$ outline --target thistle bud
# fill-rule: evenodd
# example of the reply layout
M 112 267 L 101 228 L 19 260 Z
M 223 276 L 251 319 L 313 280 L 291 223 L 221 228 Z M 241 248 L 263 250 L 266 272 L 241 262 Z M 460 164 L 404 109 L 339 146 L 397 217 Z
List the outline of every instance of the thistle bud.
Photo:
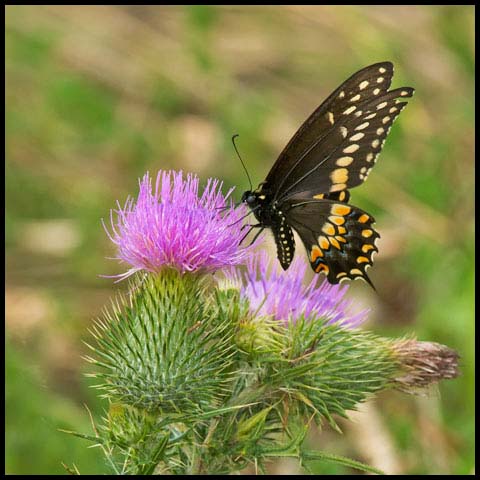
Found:
M 451 379 L 455 378 L 459 375 L 458 364 L 459 356 L 457 352 L 441 344 L 432 342 L 420 341 L 413 339 L 408 339 L 394 342 L 394 351 L 399 361 L 402 373 L 394 379 L 397 388 L 406 391 L 410 391 L 427 387 L 432 384 L 444 379 Z

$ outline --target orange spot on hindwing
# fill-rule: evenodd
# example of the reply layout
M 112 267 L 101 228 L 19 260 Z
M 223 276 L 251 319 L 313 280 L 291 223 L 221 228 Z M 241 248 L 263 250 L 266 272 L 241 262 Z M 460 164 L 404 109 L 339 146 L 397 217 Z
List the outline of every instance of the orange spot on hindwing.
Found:
M 332 237 L 330 238 L 329 239 L 329 240 L 332 246 L 333 246 L 338 249 L 342 248 L 340 246 L 340 245 L 337 240 L 333 237 Z
M 330 244 L 327 238 L 323 236 L 320 236 L 318 239 L 319 244 L 321 249 L 323 250 L 327 250 L 329 248 Z
M 315 267 L 315 272 L 318 273 L 322 272 L 328 275 L 329 271 L 329 268 L 325 263 L 321 262 L 321 264 L 320 262 L 316 268 Z
M 331 208 L 331 213 L 334 215 L 343 216 L 348 215 L 351 211 L 351 207 L 350 207 L 346 205 L 338 204 L 334 204 Z
M 323 225 L 322 230 L 322 232 L 328 235 L 334 235 L 335 233 L 335 229 L 332 224 L 331 224 L 327 222 Z
M 314 263 L 319 257 L 323 257 L 323 253 L 321 249 L 317 246 L 315 244 L 312 248 L 311 253 L 311 262 Z
M 358 262 L 356 263 L 368 263 L 370 260 L 366 257 L 362 256 L 358 256 L 360 257 L 357 257 L 356 261 Z

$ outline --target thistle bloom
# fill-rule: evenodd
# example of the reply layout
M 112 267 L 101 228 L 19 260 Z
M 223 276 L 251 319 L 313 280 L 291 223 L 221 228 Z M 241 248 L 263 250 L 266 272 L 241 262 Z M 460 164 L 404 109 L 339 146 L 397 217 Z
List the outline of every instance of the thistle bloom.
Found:
M 349 285 L 332 285 L 325 279 L 319 285 L 319 279 L 316 275 L 307 286 L 303 282 L 305 277 L 306 267 L 301 258 L 297 257 L 290 266 L 287 272 L 281 270 L 277 261 L 273 259 L 274 266 L 272 266 L 272 259 L 264 250 L 246 260 L 246 271 L 242 277 L 233 269 L 228 271 L 228 280 L 241 285 L 241 295 L 249 300 L 250 310 L 254 314 L 271 317 L 286 324 L 290 321 L 294 321 L 303 314 L 305 318 L 314 317 L 324 317 L 328 324 L 336 323 L 348 327 L 355 327 L 362 323 L 366 318 L 368 310 L 352 313 L 350 309 L 352 301 L 343 299 Z
M 117 258 L 129 264 L 132 268 L 118 277 L 125 278 L 138 271 L 158 272 L 165 266 L 172 267 L 182 272 L 199 270 L 212 271 L 223 267 L 236 265 L 244 260 L 250 249 L 239 246 L 242 224 L 241 219 L 245 212 L 245 207 L 234 208 L 232 200 L 228 199 L 234 188 L 222 195 L 222 183 L 215 179 L 209 179 L 201 195 L 199 195 L 199 180 L 196 175 L 188 174 L 185 179 L 183 172 L 167 171 L 159 171 L 153 192 L 151 178 L 147 172 L 139 183 L 139 194 L 136 202 L 129 196 L 123 208 L 117 203 L 118 209 L 110 213 L 111 234 L 104 225 L 108 236 L 117 246 Z

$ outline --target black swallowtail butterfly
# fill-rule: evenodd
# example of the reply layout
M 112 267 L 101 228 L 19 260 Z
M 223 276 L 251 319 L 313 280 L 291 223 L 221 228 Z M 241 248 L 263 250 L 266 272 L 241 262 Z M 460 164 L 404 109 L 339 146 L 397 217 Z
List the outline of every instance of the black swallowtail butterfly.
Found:
M 415 90 L 409 86 L 388 91 L 393 75 L 393 63 L 381 62 L 369 66 L 357 72 L 340 85 L 306 120 L 283 150 L 264 181 L 253 191 L 246 191 L 241 198 L 251 209 L 259 223 L 250 227 L 270 228 L 275 238 L 278 258 L 282 267 L 286 270 L 294 258 L 295 244 L 292 228 L 296 231 L 305 245 L 311 266 L 316 273 L 323 272 L 330 283 L 335 284 L 343 280 L 361 278 L 374 287 L 366 273 L 366 268 L 372 265 L 374 252 L 378 251 L 375 242 L 380 236 L 373 228 L 374 218 L 357 207 L 348 204 L 350 195 L 348 189 L 359 185 L 365 181 L 379 154 L 393 122 L 407 103 L 402 100 L 412 96 Z

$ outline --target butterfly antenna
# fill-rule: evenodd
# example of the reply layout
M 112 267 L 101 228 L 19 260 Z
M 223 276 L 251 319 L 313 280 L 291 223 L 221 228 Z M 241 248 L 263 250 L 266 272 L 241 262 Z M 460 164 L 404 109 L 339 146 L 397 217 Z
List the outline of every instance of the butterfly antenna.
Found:
M 250 190 L 253 190 L 253 186 L 247 169 L 240 155 L 235 142 L 235 138 L 239 136 L 239 134 L 236 134 L 232 136 L 232 142 L 237 155 L 246 173 L 250 186 Z

